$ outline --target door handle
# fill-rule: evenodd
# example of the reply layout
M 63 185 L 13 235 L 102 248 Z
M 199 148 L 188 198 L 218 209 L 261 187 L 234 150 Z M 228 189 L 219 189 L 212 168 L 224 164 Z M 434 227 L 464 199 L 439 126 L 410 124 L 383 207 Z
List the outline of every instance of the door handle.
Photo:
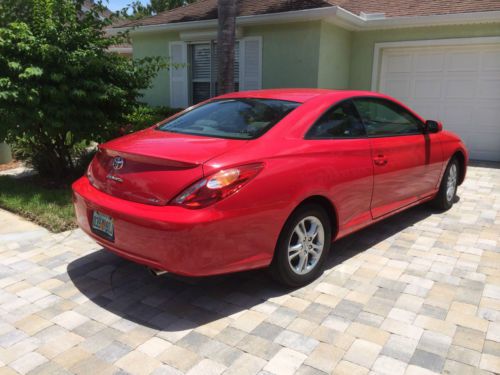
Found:
M 385 166 L 388 162 L 384 155 L 377 155 L 376 159 L 375 157 L 374 160 L 374 164 L 378 166 Z

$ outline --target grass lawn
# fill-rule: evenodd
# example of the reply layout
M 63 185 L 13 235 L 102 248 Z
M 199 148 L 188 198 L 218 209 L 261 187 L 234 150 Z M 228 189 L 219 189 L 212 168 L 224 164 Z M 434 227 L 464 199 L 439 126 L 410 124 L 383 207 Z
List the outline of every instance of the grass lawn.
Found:
M 37 177 L 30 177 L 17 179 L 7 176 L 0 176 L 0 207 L 24 217 L 48 229 L 53 232 L 60 232 L 71 229 L 76 228 L 76 224 L 75 220 L 70 187 L 60 188 L 53 188 L 45 187 Z

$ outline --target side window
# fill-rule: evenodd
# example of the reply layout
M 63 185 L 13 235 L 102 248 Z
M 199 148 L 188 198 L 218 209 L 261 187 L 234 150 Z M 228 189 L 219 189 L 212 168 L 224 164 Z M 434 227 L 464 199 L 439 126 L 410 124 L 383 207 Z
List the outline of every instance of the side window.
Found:
M 366 135 L 362 122 L 355 108 L 351 101 L 345 101 L 331 108 L 320 117 L 311 128 L 306 135 L 306 139 L 326 139 L 349 138 L 362 137 Z
M 366 129 L 367 135 L 372 137 L 401 135 L 420 134 L 422 133 L 420 121 L 406 110 L 395 103 L 383 99 L 371 98 L 362 98 L 360 99 L 354 99 L 354 103 L 362 119 Z

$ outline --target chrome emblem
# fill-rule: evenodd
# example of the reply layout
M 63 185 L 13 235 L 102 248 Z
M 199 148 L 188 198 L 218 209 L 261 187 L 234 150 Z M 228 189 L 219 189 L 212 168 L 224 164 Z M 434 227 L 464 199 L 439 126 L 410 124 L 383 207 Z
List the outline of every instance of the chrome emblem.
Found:
M 122 168 L 125 162 L 123 158 L 119 156 L 118 156 L 113 159 L 113 165 L 112 163 L 113 169 L 118 170 Z
M 107 179 L 117 182 L 122 183 L 123 181 L 123 179 L 116 176 L 114 176 L 110 174 L 106 176 Z

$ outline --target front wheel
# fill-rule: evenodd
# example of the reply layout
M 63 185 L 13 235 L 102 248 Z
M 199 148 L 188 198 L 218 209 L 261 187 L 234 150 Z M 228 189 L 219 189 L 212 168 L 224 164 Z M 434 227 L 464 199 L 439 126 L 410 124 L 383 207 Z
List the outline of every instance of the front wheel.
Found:
M 278 240 L 273 261 L 271 265 L 271 272 L 274 278 L 285 285 L 296 287 L 304 285 L 310 282 L 319 276 L 322 270 L 323 264 L 331 243 L 331 225 L 329 217 L 325 211 L 321 206 L 314 204 L 310 204 L 298 208 L 290 217 L 285 224 Z
M 458 184 L 459 172 L 459 163 L 454 157 L 449 163 L 444 174 L 438 193 L 433 201 L 434 206 L 439 209 L 445 211 L 451 208 L 455 202 Z

